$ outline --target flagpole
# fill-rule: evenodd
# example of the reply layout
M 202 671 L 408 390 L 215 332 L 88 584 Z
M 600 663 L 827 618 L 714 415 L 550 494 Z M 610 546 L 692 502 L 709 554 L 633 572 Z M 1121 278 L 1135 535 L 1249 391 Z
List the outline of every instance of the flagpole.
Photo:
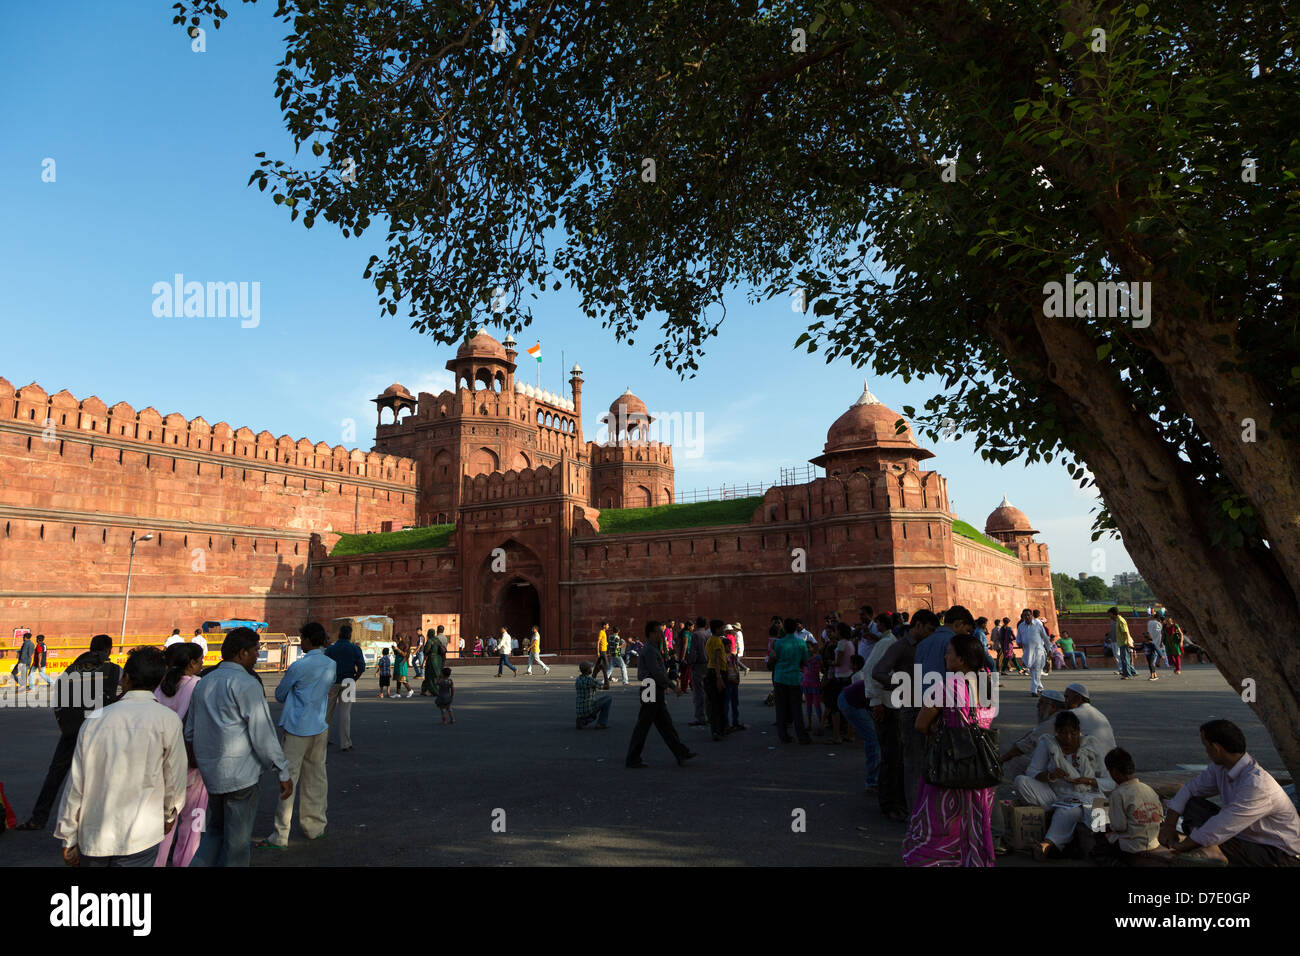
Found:
M 562 397 L 568 397 L 563 395 L 563 390 L 564 381 L 563 379 L 565 363 L 565 357 L 563 349 L 562 351 L 562 360 L 560 368 L 561 378 L 561 386 L 560 393 Z

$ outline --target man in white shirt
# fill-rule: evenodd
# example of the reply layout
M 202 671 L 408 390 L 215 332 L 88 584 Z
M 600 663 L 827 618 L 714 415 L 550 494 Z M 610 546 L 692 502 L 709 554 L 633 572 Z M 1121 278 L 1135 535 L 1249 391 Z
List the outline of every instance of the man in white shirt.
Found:
M 1160 843 L 1178 853 L 1197 851 L 1198 855 L 1226 861 L 1233 866 L 1275 866 L 1300 867 L 1300 814 L 1276 780 L 1247 753 L 1244 733 L 1230 721 L 1216 718 L 1200 726 L 1201 741 L 1212 764 L 1182 787 L 1170 802 L 1159 836 Z M 1221 798 L 1221 808 L 1205 798 L 1215 794 Z M 1180 839 L 1176 827 L 1181 816 L 1185 835 Z
M 1114 732 L 1108 718 L 1091 703 L 1088 688 L 1079 681 L 1067 686 L 1064 693 L 1066 706 L 1079 720 L 1082 734 L 1096 739 L 1103 755 L 1116 748 L 1117 744 Z
M 1158 665 L 1160 653 L 1162 646 L 1162 625 L 1158 618 L 1153 617 L 1148 620 L 1146 628 L 1147 636 L 1143 648 L 1149 667 L 1149 680 L 1158 680 L 1155 670 Z
M 1017 641 L 1023 650 L 1024 664 L 1030 670 L 1031 684 L 1030 694 L 1037 697 L 1042 691 L 1042 670 L 1046 653 L 1046 635 L 1042 624 L 1032 618 L 1032 610 L 1025 607 L 1022 611 L 1021 619 L 1017 626 Z
M 122 679 L 123 698 L 85 720 L 78 738 L 65 798 L 53 836 L 63 842 L 63 859 L 70 865 L 96 867 L 151 867 L 155 862 L 160 842 L 176 823 L 185 798 L 187 779 L 187 760 L 180 719 L 175 712 L 159 703 L 153 695 L 167 669 L 162 652 L 155 647 L 141 647 L 129 653 Z

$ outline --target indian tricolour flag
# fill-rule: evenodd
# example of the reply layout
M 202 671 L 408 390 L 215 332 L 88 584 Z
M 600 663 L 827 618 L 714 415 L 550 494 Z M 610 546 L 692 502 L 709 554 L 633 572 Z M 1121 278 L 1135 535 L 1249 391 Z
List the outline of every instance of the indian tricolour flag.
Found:
M 533 346 L 527 349 L 527 353 L 534 358 L 540 363 L 542 359 L 540 341 Z

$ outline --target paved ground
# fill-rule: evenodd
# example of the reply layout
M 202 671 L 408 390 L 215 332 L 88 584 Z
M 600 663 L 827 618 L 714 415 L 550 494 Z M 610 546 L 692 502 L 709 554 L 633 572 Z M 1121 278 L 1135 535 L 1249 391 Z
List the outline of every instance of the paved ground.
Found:
M 742 688 L 742 715 L 751 729 L 714 744 L 705 728 L 685 727 L 691 716 L 690 697 L 672 700 L 672 714 L 685 741 L 701 755 L 686 768 L 678 768 L 653 730 L 645 755 L 650 769 L 631 771 L 622 766 L 637 703 L 636 688 L 617 687 L 610 731 L 573 730 L 573 666 L 554 667 L 550 677 L 493 678 L 494 667 L 457 669 L 457 725 L 442 727 L 432 698 L 377 701 L 375 678 L 368 673 L 353 713 L 354 752 L 329 754 L 331 824 L 324 840 L 309 843 L 295 832 L 288 851 L 256 851 L 255 866 L 654 864 L 733 865 L 897 865 L 903 827 L 886 822 L 862 791 L 862 749 L 855 747 L 779 745 L 772 726 L 773 710 L 761 705 L 770 684 L 766 672 L 753 672 Z M 1171 769 L 1178 763 L 1205 763 L 1196 727 L 1210 717 L 1228 717 L 1244 728 L 1252 753 L 1270 770 L 1283 768 L 1259 721 L 1209 664 L 1191 666 L 1180 679 L 1163 670 L 1160 682 L 1121 681 L 1109 670 L 1049 675 L 1045 686 L 1061 689 L 1077 676 L 1086 678 L 1096 704 L 1110 717 L 1121 745 L 1133 751 L 1141 769 Z M 21 821 L 30 810 L 58 735 L 48 710 L 0 709 L 0 777 Z M 0 839 L 0 861 L 5 865 L 61 865 L 56 844 L 48 833 L 8 833 Z M 1005 740 L 1015 739 L 1032 721 L 1034 703 L 1025 678 L 1007 680 L 997 722 Z M 276 792 L 269 775 L 264 778 L 257 836 L 269 832 Z M 793 833 L 790 822 L 795 808 L 806 810 L 807 832 Z M 492 832 L 495 809 L 505 810 L 506 833 Z M 1008 856 L 998 865 L 1034 865 L 1026 857 Z

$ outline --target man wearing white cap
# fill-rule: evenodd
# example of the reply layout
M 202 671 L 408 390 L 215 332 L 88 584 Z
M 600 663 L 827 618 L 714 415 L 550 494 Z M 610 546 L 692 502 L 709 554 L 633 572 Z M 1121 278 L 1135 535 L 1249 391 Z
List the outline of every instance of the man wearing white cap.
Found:
M 1037 717 L 1039 722 L 1015 742 L 1012 746 L 1001 758 L 1001 763 L 1010 765 L 1003 775 L 1009 780 L 1026 773 L 1031 757 L 1040 738 L 1054 733 L 1055 714 L 1067 708 L 1066 697 L 1062 692 L 1052 689 L 1045 689 L 1038 700 Z
M 1067 686 L 1065 693 L 1066 707 L 1078 717 L 1082 734 L 1094 737 L 1097 741 L 1103 756 L 1117 746 L 1114 733 L 1109 721 L 1096 707 L 1091 704 L 1088 689 L 1084 684 L 1076 682 Z

